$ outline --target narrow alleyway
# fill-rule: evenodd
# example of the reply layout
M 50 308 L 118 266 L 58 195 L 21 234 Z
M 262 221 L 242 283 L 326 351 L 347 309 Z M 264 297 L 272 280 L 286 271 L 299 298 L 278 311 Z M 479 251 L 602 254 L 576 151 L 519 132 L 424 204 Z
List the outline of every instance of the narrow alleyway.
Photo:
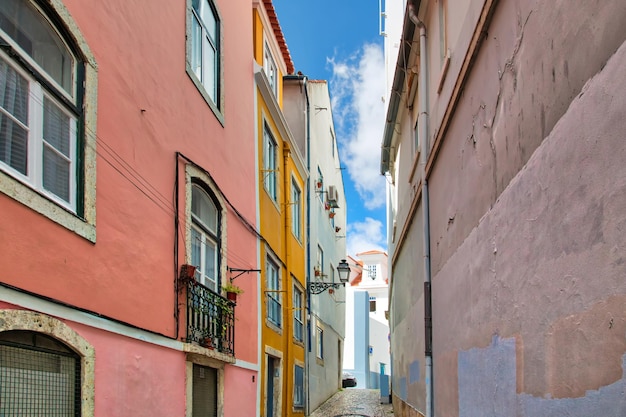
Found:
M 339 391 L 312 413 L 310 417 L 386 417 L 393 416 L 392 404 L 380 404 L 380 394 L 379 390 L 369 389 L 361 389 L 348 388 Z

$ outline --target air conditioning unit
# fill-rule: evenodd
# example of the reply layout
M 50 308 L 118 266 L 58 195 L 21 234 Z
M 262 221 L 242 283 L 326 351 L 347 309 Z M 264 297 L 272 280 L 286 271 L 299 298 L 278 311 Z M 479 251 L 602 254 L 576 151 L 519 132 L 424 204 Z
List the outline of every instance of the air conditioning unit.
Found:
M 338 208 L 338 193 L 336 187 L 332 185 L 328 187 L 327 200 L 331 208 Z

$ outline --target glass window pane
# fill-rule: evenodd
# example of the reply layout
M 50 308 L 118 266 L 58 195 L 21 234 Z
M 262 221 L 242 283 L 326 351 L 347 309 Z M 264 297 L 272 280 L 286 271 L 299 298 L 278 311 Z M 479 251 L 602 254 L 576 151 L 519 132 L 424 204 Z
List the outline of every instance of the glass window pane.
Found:
M 43 185 L 46 190 L 50 191 L 65 201 L 70 202 L 70 161 L 63 157 L 48 146 L 44 144 L 43 159 Z
M 69 153 L 70 149 L 70 117 L 66 114 L 56 105 L 46 97 L 44 100 L 44 111 L 43 134 L 44 141 L 46 141 L 57 150 L 67 157 L 70 157 Z
M 191 43 L 191 65 L 192 69 L 201 82 L 203 81 L 202 68 L 202 30 L 200 24 L 195 15 L 192 16 Z
M 28 136 L 28 132 L 13 121 L 7 116 L 0 112 L 0 160 L 19 172 L 24 175 L 28 175 L 27 169 L 28 157 L 27 159 Z
M 194 185 L 192 188 L 192 213 L 197 221 L 209 231 L 217 235 L 217 220 L 218 214 L 217 209 L 211 198 L 198 186 Z
M 0 4 L 0 28 L 6 33 L 54 80 L 66 91 L 72 96 L 74 95 L 73 86 L 74 58 L 58 34 L 49 23 L 30 2 L 15 0 L 3 0 Z
M 199 280 L 201 267 L 201 245 L 202 245 L 200 233 L 193 227 L 191 230 L 191 264 L 197 267 L 195 275 L 196 280 Z
M 28 101 L 29 89 L 28 80 L 23 77 L 19 74 L 0 57 L 0 107 L 25 125 L 28 125 Z
M 204 72 L 203 84 L 207 92 L 212 100 L 216 101 L 217 92 L 216 87 L 216 77 L 217 69 L 216 62 L 217 64 L 216 52 L 210 43 L 207 37 L 203 37 L 204 46 L 203 51 L 205 56 L 204 63 Z
M 205 244 L 205 266 L 204 270 L 205 278 L 209 281 L 204 284 L 211 289 L 216 290 L 217 264 L 217 249 L 215 243 L 210 240 L 206 239 Z
M 214 13 L 208 1 L 204 0 L 202 3 L 201 11 L 200 15 L 206 29 L 214 44 L 217 37 L 217 21 Z

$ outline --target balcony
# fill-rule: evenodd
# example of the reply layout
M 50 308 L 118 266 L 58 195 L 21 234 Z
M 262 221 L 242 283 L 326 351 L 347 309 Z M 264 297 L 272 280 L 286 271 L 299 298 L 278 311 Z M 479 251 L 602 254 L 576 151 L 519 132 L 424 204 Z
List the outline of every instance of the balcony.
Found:
M 234 311 L 235 303 L 215 293 L 194 280 L 187 280 L 183 285 L 186 295 L 186 343 L 196 343 L 201 346 L 210 349 L 229 355 L 234 356 L 235 318 Z

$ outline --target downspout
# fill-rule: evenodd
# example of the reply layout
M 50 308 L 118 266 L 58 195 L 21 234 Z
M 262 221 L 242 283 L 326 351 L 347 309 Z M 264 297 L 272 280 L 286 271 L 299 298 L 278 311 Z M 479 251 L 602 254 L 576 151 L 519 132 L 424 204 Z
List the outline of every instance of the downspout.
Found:
M 310 372 L 309 368 L 310 364 L 311 340 L 310 313 L 310 274 L 310 217 L 310 208 L 311 178 L 310 155 L 310 125 L 309 120 L 310 110 L 310 106 L 307 87 L 307 77 L 302 75 L 302 85 L 306 101 L 305 116 L 305 127 L 306 163 L 309 176 L 306 182 L 305 190 L 306 194 L 306 267 L 305 273 L 306 287 L 306 301 L 305 318 L 306 322 L 305 347 L 305 369 L 304 388 L 306 393 L 305 398 L 305 415 L 310 415 L 309 391 L 310 387 L 309 380 Z
M 432 343 L 432 323 L 431 288 L 430 241 L 429 196 L 428 181 L 426 173 L 426 167 L 430 147 L 428 141 L 428 81 L 427 72 L 428 66 L 426 36 L 426 26 L 417 16 L 414 4 L 410 2 L 408 6 L 409 19 L 420 29 L 420 59 L 419 82 L 419 113 L 418 118 L 420 146 L 420 160 L 422 187 L 421 192 L 423 219 L 424 277 L 425 353 L 426 417 L 433 417 L 434 411 L 433 366 Z
M 293 292 L 291 289 L 291 271 L 289 245 L 290 210 L 291 212 L 290 199 L 291 195 L 289 192 L 291 179 L 288 173 L 289 161 L 291 153 L 290 147 L 287 142 L 283 142 L 283 166 L 284 186 L 283 197 L 285 202 L 284 207 L 285 212 L 284 215 L 285 222 L 284 229 L 285 259 L 286 275 L 285 280 L 286 284 L 285 300 L 282 306 L 286 312 L 283 317 L 287 317 L 284 321 L 285 347 L 286 357 L 284 363 L 283 372 L 287 377 L 285 383 L 289 387 L 289 381 L 294 380 L 289 376 L 293 369 L 293 365 L 296 361 L 292 361 L 290 349 L 292 343 L 289 326 L 292 319 L 291 314 L 293 311 L 291 307 L 293 301 L 289 298 Z M 289 401 L 289 397 L 285 394 L 282 410 L 288 409 Z

